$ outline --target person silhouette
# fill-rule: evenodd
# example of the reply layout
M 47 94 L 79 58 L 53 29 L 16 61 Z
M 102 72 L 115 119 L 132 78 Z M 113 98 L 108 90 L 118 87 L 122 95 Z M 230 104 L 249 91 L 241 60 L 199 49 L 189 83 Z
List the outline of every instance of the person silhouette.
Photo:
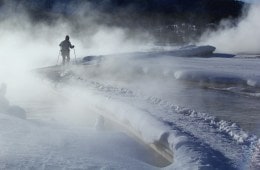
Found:
M 61 49 L 61 54 L 63 59 L 62 64 L 65 65 L 66 60 L 69 64 L 70 60 L 70 47 L 71 49 L 74 48 L 74 44 L 73 46 L 69 40 L 71 38 L 67 35 L 66 34 L 65 40 L 60 43 L 59 45 Z

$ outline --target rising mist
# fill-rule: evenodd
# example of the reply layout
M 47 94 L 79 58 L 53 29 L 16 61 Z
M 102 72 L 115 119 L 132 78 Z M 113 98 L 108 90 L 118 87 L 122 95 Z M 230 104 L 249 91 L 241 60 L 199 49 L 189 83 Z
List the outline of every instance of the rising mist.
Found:
M 259 54 L 260 52 L 260 25 L 259 21 L 260 17 L 260 4 L 258 3 L 256 4 L 252 4 L 247 12 L 246 10 L 243 18 L 242 16 L 241 19 L 239 23 L 235 26 L 231 24 L 230 25 L 231 21 L 227 20 L 223 20 L 218 30 L 213 32 L 207 32 L 202 36 L 201 40 L 201 44 L 209 44 L 217 47 L 217 51 L 221 52 L 236 53 L 244 53 L 255 54 L 253 53 Z
M 65 35 L 70 35 L 72 44 L 75 45 L 75 50 L 76 56 L 74 56 L 74 51 L 71 51 L 71 57 L 73 61 L 76 57 L 79 59 L 88 55 L 96 55 L 114 53 L 119 53 L 139 50 L 152 43 L 152 38 L 145 32 L 139 33 L 134 36 L 128 35 L 127 30 L 114 26 L 110 27 L 102 24 L 100 17 L 101 17 L 98 11 L 89 11 L 91 10 L 87 3 L 81 7 L 77 7 L 77 13 L 75 13 L 73 18 L 67 18 L 61 15 L 56 16 L 55 20 L 50 22 L 45 20 L 39 20 L 32 18 L 27 9 L 21 5 L 18 7 L 13 3 L 9 3 L 5 0 L 5 5 L 1 6 L 2 14 L 1 13 L 0 32 L 1 34 L 0 39 L 1 45 L 0 58 L 1 62 L 0 73 L 0 82 L 5 82 L 7 85 L 7 97 L 11 100 L 23 100 L 26 98 L 33 100 L 36 98 L 46 98 L 46 100 L 50 100 L 50 95 L 48 96 L 50 88 L 48 84 L 43 84 L 33 73 L 36 68 L 59 64 L 61 61 L 61 57 L 59 58 L 59 62 L 57 63 L 59 52 L 59 44 L 65 37 Z M 96 21 L 98 17 L 100 22 Z

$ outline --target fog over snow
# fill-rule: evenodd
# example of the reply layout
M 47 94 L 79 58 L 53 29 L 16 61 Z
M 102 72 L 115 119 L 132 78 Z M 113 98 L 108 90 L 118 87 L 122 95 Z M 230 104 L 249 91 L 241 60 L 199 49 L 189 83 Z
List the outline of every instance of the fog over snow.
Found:
M 60 50 L 59 43 L 65 39 L 65 35 L 70 35 L 72 44 L 76 46 L 75 50 L 76 56 L 81 57 L 88 55 L 98 54 L 96 55 L 104 54 L 126 52 L 141 49 L 145 46 L 152 43 L 149 41 L 153 38 L 148 37 L 145 33 L 139 36 L 135 36 L 134 38 L 127 36 L 126 31 L 120 28 L 113 27 L 111 28 L 103 25 L 99 25 L 95 22 L 94 18 L 99 15 L 97 12 L 93 12 L 92 15 L 84 16 L 84 9 L 78 11 L 77 17 L 82 27 L 75 32 L 74 25 L 66 20 L 61 18 L 51 24 L 47 24 L 43 22 L 32 22 L 27 13 L 22 7 L 17 8 L 14 13 L 12 3 L 7 3 L 7 5 L 2 7 L 2 12 L 0 16 L 1 20 L 0 26 L 1 40 L 1 46 L 0 57 L 1 61 L 0 76 L 1 81 L 7 83 L 9 88 L 15 88 L 36 87 L 39 85 L 24 85 L 28 82 L 32 83 L 30 73 L 34 68 L 57 64 L 58 55 Z M 71 58 L 74 59 L 74 51 L 71 51 Z M 19 95 L 28 95 L 23 93 L 23 89 Z M 84 6 L 88 11 L 88 7 Z M 61 61 L 61 56 L 58 60 Z M 16 87 L 18 83 L 20 86 Z M 7 94 L 10 95 L 11 91 Z M 35 91 L 39 91 L 36 88 Z
M 0 58 L 1 62 L 0 73 L 0 83 L 4 82 L 0 92 L 0 169 L 27 169 L 31 168 L 56 169 L 159 169 L 163 167 L 168 169 L 256 169 L 260 166 L 259 113 L 260 61 L 258 55 L 242 56 L 232 54 L 238 53 L 259 53 L 260 36 L 259 31 L 260 5 L 252 5 L 248 14 L 244 16 L 236 27 L 230 27 L 230 21 L 223 21 L 218 31 L 205 33 L 200 41 L 200 45 L 213 45 L 223 54 L 216 53 L 205 57 L 199 53 L 195 56 L 186 55 L 193 50 L 200 48 L 195 46 L 169 48 L 174 50 L 166 51 L 166 47 L 153 46 L 154 38 L 145 32 L 130 36 L 127 31 L 121 28 L 104 26 L 96 23 L 94 18 L 100 14 L 93 12 L 93 16 L 84 16 L 85 10 L 80 10 L 78 15 L 81 27 L 76 32 L 71 23 L 62 18 L 51 24 L 32 22 L 27 13 L 21 7 L 19 13 L 13 13 L 8 6 L 0 16 L 0 41 L 1 45 Z M 75 50 L 79 64 L 65 67 L 56 66 L 59 52 L 58 44 L 64 39 L 67 34 L 71 36 L 71 42 L 76 46 Z M 163 159 L 148 147 L 153 144 L 171 153 L 169 157 L 174 160 L 167 161 Z M 99 131 L 95 130 L 96 119 L 101 115 L 106 118 L 107 127 Z M 93 55 L 97 62 L 83 62 L 83 56 Z M 28 119 L 22 119 L 10 113 L 24 111 Z M 125 128 L 134 133 L 130 135 L 123 129 Z M 74 49 L 71 53 L 72 62 L 74 59 Z M 208 46 L 202 48 L 208 50 Z M 115 126 L 112 122 L 118 122 Z

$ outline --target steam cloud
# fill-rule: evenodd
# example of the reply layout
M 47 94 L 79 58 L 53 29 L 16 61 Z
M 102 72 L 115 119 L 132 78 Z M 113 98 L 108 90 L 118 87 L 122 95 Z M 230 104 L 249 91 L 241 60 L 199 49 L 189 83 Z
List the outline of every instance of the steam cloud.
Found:
M 42 82 L 38 81 L 31 75 L 31 71 L 35 68 L 47 66 L 56 64 L 59 51 L 59 44 L 65 37 L 65 35 L 70 35 L 72 44 L 75 45 L 76 54 L 78 58 L 90 55 L 96 55 L 134 51 L 138 50 L 150 43 L 151 38 L 145 33 L 136 34 L 135 36 L 129 35 L 127 30 L 113 26 L 113 27 L 107 26 L 100 21 L 102 16 L 98 11 L 91 11 L 90 7 L 86 4 L 81 7 L 74 7 L 78 9 L 76 14 L 73 14 L 75 19 L 74 21 L 70 21 L 66 18 L 60 17 L 54 22 L 50 23 L 46 22 L 36 22 L 31 19 L 27 11 L 21 6 L 17 9 L 13 3 L 5 1 L 5 5 L 1 6 L 0 25 L 0 47 L 1 45 L 0 56 L 1 65 L 0 70 L 0 83 L 3 82 L 7 83 L 8 89 L 7 96 L 10 101 L 17 100 L 24 98 L 29 98 L 33 100 L 40 97 L 46 97 L 46 100 L 50 100 L 46 96 L 51 89 L 42 84 Z M 71 50 L 71 58 L 74 59 L 74 54 Z M 58 4 L 55 8 L 59 8 Z
M 259 23 L 260 17 L 260 3 L 256 4 L 252 4 L 247 15 L 242 19 L 236 27 L 230 27 L 230 22 L 226 21 L 223 21 L 220 29 L 219 29 L 215 32 L 206 33 L 202 36 L 201 41 L 202 44 L 208 44 L 216 46 L 218 51 L 222 52 L 237 53 L 255 53 L 259 54 L 260 52 L 260 21 Z
M 110 27 L 103 25 L 99 18 L 99 25 L 96 21 L 98 17 L 102 17 L 97 11 L 88 11 L 87 16 L 85 10 L 92 10 L 85 6 L 83 10 L 78 7 L 77 14 L 74 14 L 76 20 L 72 22 L 67 19 L 61 18 L 57 19 L 57 21 L 51 24 L 35 22 L 32 21 L 25 10 L 21 9 L 17 13 L 12 12 L 12 3 L 1 8 L 1 10 L 4 11 L 0 19 L 0 30 L 1 34 L 0 38 L 1 44 L 0 59 L 5 69 L 10 68 L 9 70 L 16 68 L 31 69 L 37 67 L 56 64 L 57 57 L 59 50 L 58 44 L 64 39 L 65 35 L 71 35 L 71 41 L 76 47 L 76 52 L 79 57 L 83 57 L 87 55 L 96 55 L 131 51 L 140 49 L 151 40 L 148 34 L 144 33 L 134 36 L 128 35 L 126 30 L 116 27 Z

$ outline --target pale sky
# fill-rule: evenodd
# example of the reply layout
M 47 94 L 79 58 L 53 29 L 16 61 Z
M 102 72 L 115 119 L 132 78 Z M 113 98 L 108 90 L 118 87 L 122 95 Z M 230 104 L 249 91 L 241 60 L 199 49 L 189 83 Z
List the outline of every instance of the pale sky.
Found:
M 260 0 L 243 0 L 241 1 L 250 2 L 256 2 L 260 3 Z

